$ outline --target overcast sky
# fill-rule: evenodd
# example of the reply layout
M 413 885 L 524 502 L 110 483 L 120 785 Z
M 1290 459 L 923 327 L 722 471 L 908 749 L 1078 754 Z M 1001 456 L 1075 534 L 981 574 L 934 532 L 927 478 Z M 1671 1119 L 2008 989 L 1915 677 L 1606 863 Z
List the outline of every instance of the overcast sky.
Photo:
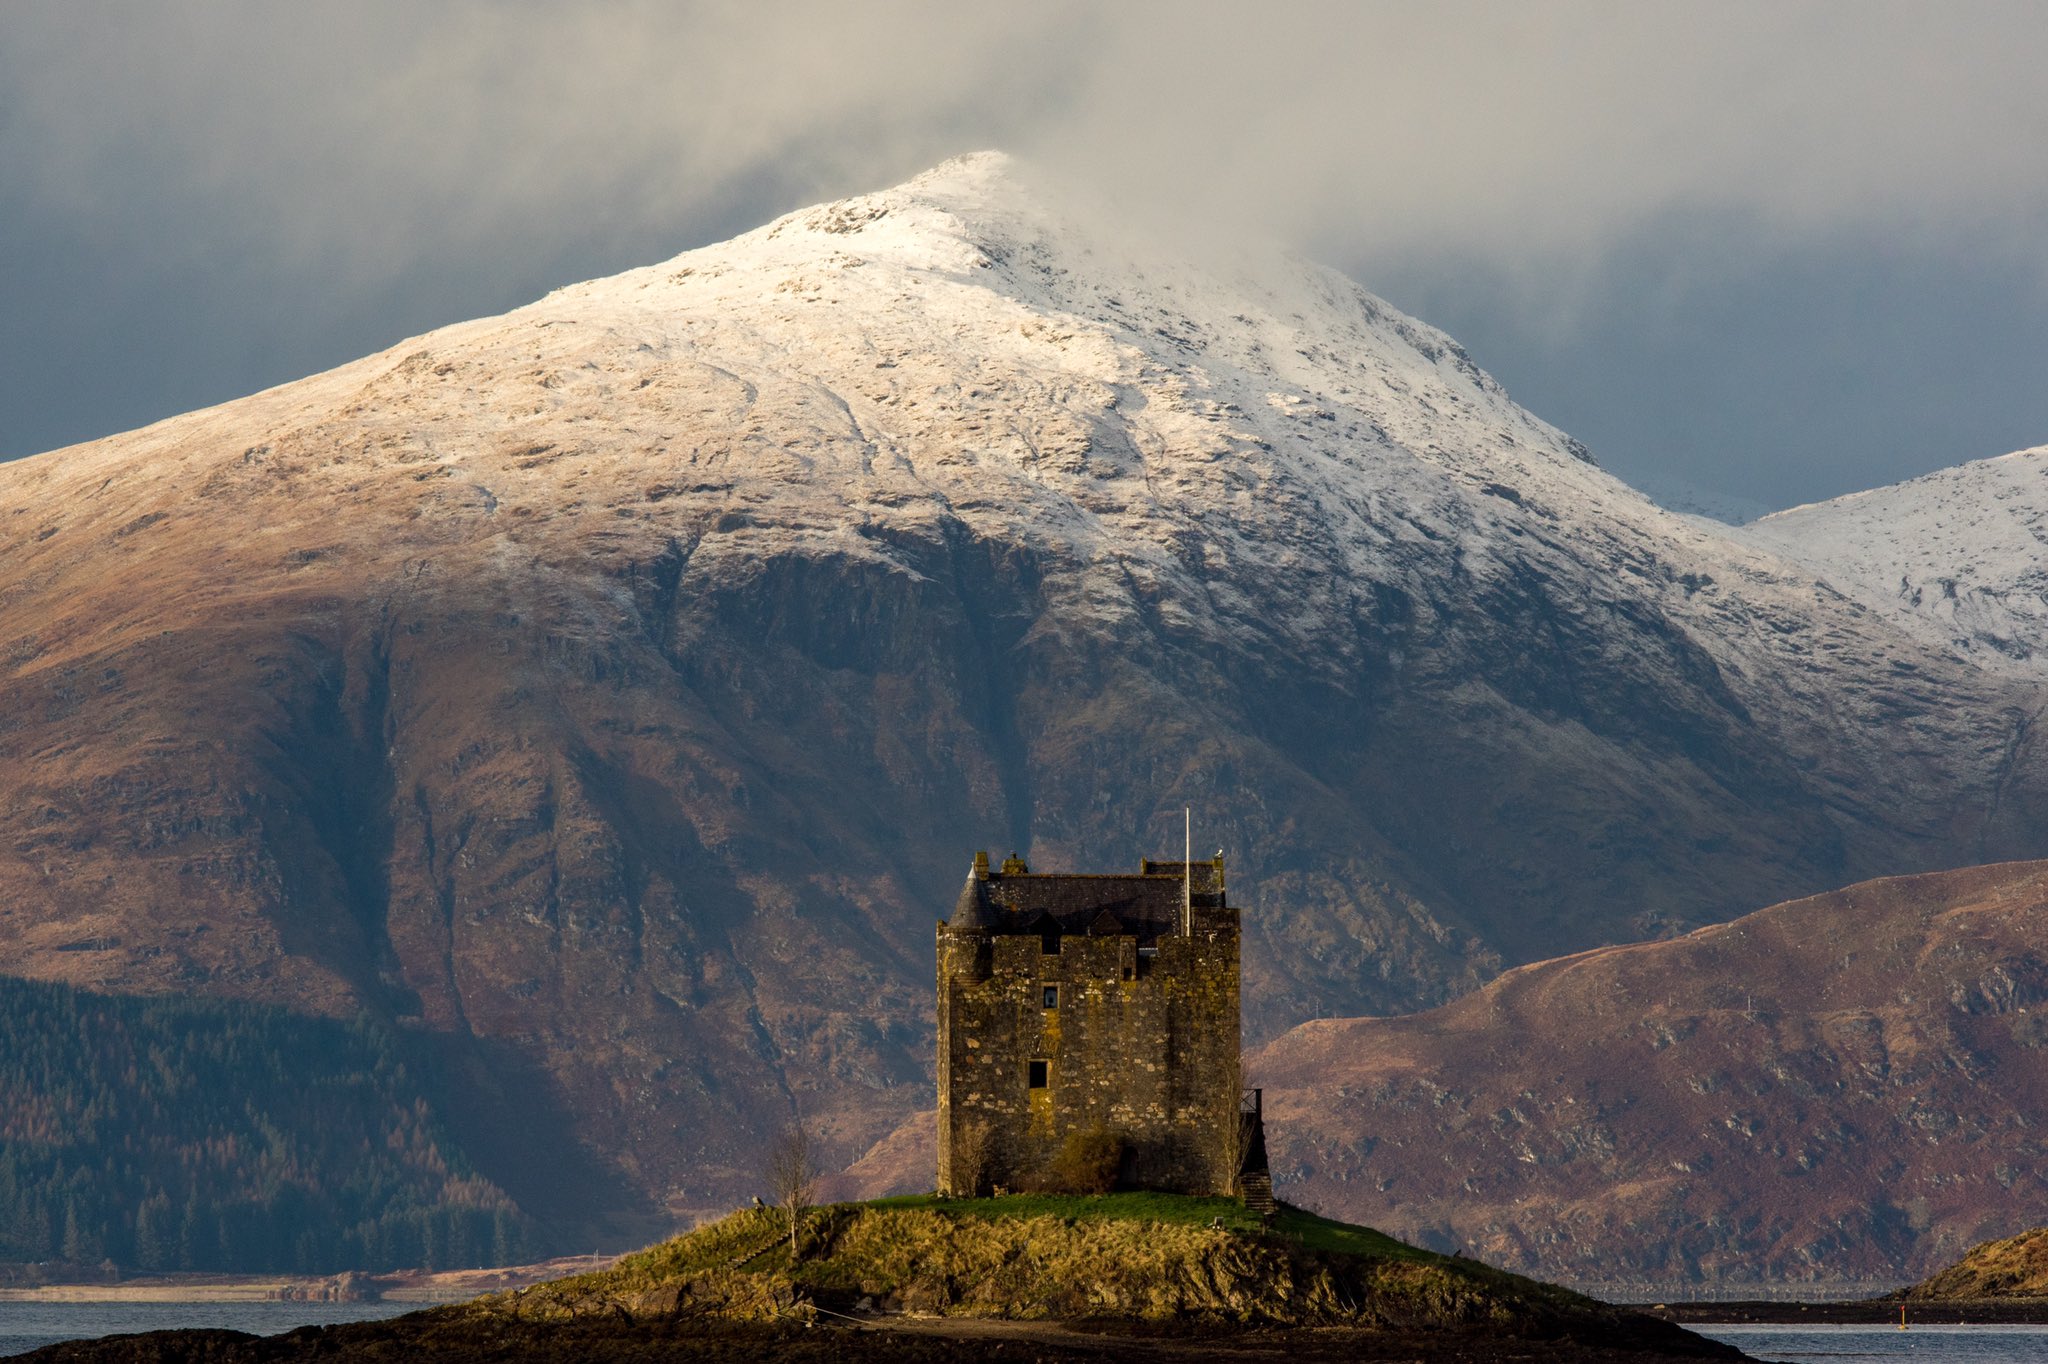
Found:
M 1656 491 L 1687 483 L 1738 505 L 1785 506 L 2048 440 L 2048 5 L 1971 3 L 1273 3 L 655 3 L 651 0 L 303 0 L 3 0 L 0 35 L 0 454 L 15 456 L 105 434 L 307 374 L 443 323 L 505 310 L 560 284 L 658 260 L 806 203 L 892 184 L 958 151 L 1001 146 L 1153 214 L 1288 241 L 1461 339 L 1523 404 L 1581 438 L 1614 471 Z

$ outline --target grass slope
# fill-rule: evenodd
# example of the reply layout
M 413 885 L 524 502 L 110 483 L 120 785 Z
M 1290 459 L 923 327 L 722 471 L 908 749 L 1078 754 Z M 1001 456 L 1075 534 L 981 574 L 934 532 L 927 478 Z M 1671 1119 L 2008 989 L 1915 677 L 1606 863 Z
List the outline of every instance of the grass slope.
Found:
M 1404 1331 L 1451 1330 L 1519 1338 L 1627 1340 L 1635 1347 L 1712 1355 L 1718 1348 L 1666 1326 L 1549 1285 L 1400 1243 L 1377 1232 L 1287 1208 L 1265 1225 L 1233 1200 L 1130 1193 L 1095 1197 L 1021 1196 L 974 1200 L 909 1197 L 833 1205 L 812 1212 L 792 1261 L 782 1221 L 773 1210 L 745 1210 L 594 1272 L 444 1310 L 489 1330 L 511 1320 L 539 1325 L 606 1319 L 763 1321 L 869 1307 L 953 1316 L 1024 1320 L 1124 1320 L 1264 1326 L 1345 1326 Z
M 2048 1228 L 2037 1228 L 2009 1238 L 1982 1243 L 1968 1252 L 1956 1263 L 1895 1296 L 1912 1301 L 1977 1300 L 1997 1298 L 2048 1298 Z

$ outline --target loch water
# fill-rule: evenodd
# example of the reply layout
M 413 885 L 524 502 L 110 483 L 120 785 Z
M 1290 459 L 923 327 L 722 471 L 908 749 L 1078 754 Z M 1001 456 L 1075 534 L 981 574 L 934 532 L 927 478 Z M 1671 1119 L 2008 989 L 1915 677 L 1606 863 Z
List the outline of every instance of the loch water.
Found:
M 15 1355 L 62 1341 L 169 1329 L 226 1328 L 261 1335 L 279 1334 L 301 1326 L 384 1319 L 420 1308 L 414 1303 L 255 1302 L 0 1302 L 0 1357 Z M 1917 1325 L 1907 1331 L 1876 1325 L 1699 1324 L 1689 1329 L 1740 1348 L 1754 1359 L 1799 1364 L 1815 1361 L 1840 1364 L 1869 1360 L 1909 1360 L 1927 1364 L 2048 1364 L 2048 1325 Z
M 1690 1330 L 1737 1347 L 1755 1359 L 1797 1364 L 1813 1361 L 1841 1364 L 1869 1360 L 1910 1360 L 1928 1364 L 2048 1364 L 2048 1325 L 1916 1325 L 1903 1332 L 1893 1325 L 1689 1324 Z
M 222 1302 L 38 1302 L 0 1301 L 0 1357 L 15 1355 L 63 1341 L 171 1329 L 224 1328 L 260 1335 L 278 1334 L 306 1325 L 323 1325 L 394 1317 L 421 1308 L 422 1303 L 334 1303 L 278 1301 Z

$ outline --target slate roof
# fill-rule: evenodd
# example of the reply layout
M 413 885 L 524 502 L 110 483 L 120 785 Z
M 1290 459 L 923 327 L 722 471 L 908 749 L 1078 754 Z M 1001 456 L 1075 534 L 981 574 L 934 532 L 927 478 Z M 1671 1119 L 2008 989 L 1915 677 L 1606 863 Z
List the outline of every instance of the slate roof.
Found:
M 999 934 L 1043 933 L 1049 918 L 1060 933 L 1133 934 L 1142 940 L 1177 931 L 1184 892 L 1184 862 L 1146 861 L 1137 874 L 1035 874 L 1025 871 L 981 871 L 982 863 L 967 877 L 948 927 L 954 931 L 983 931 Z M 1211 861 L 1193 863 L 1193 891 L 1197 905 L 1219 906 L 1224 903 L 1221 870 Z M 1023 866 L 1013 857 L 1005 867 Z

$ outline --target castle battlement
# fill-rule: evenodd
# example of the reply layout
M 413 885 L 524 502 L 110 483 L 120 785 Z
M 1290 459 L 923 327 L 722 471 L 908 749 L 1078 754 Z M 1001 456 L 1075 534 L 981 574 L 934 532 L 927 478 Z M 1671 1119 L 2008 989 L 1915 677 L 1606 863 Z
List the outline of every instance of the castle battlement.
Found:
M 1069 1134 L 1104 1128 L 1121 1139 L 1125 1161 L 1118 1180 L 1128 1186 L 1207 1194 L 1233 1192 L 1244 1147 L 1240 1124 L 1238 912 L 1226 902 L 1224 861 L 1143 861 L 1137 874 L 1035 874 L 1014 856 L 992 870 L 986 855 L 978 853 L 949 920 L 938 924 L 939 1189 L 968 1194 L 970 1185 L 1018 1185 L 1045 1170 Z M 961 1168 L 958 1152 L 974 1149 L 976 1170 Z

